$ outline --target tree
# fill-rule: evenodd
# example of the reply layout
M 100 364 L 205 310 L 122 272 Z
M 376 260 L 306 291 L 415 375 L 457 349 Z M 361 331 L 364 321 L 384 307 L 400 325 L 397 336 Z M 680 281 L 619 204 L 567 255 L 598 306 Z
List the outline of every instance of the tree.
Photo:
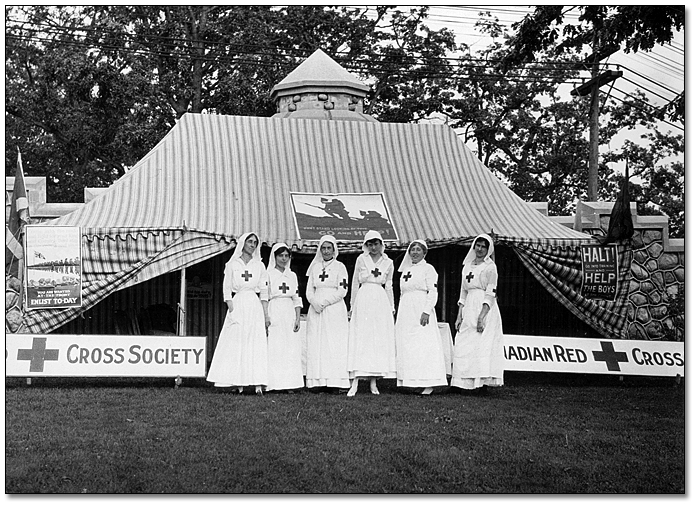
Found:
M 49 197 L 57 201 L 82 201 L 83 188 L 90 186 L 103 187 L 111 183 L 153 145 L 153 138 L 149 136 L 154 124 L 159 125 L 161 120 L 155 110 L 142 108 L 138 99 L 149 94 L 152 87 L 145 76 L 124 71 L 128 64 L 116 62 L 91 49 L 80 35 L 84 19 L 71 9 L 57 10 L 44 7 L 7 10 L 5 15 L 27 20 L 7 27 L 8 47 L 6 65 L 6 159 L 19 147 L 24 155 L 26 172 L 32 175 L 47 175 L 49 182 Z
M 418 9 L 412 8 L 408 12 L 394 11 L 383 31 L 377 32 L 377 40 L 366 55 L 358 55 L 357 60 L 365 70 L 361 72 L 372 86 L 367 111 L 381 121 L 390 122 L 412 122 L 428 118 L 435 113 L 442 113 L 446 104 L 453 95 L 452 86 L 449 76 L 452 70 L 447 57 L 447 52 L 456 50 L 454 34 L 446 29 L 433 31 L 423 23 L 429 12 L 427 6 Z M 358 67 L 348 62 L 348 68 Z
M 267 116 L 275 112 L 270 89 L 318 47 L 371 86 L 368 102 L 369 112 L 382 121 L 415 122 L 439 113 L 461 132 L 465 142 L 476 147 L 477 156 L 525 200 L 548 202 L 551 214 L 570 214 L 576 198 L 585 195 L 587 170 L 586 102 L 561 99 L 561 84 L 570 83 L 582 61 L 583 30 L 574 27 L 554 32 L 523 22 L 534 36 L 554 40 L 563 34 L 571 39 L 568 45 L 542 45 L 543 51 L 512 60 L 514 48 L 527 39 L 522 31 L 511 37 L 498 21 L 485 17 L 479 25 L 485 35 L 501 41 L 474 56 L 464 46 L 456 63 L 446 55 L 455 49 L 454 35 L 446 30 L 432 31 L 425 26 L 427 7 L 398 11 L 388 7 L 364 8 L 305 6 L 115 6 L 56 7 L 33 6 L 6 8 L 6 168 L 13 168 L 17 146 L 22 150 L 27 175 L 48 175 L 50 201 L 82 201 L 84 186 L 107 186 L 150 150 L 185 112 Z M 682 93 L 666 107 L 651 112 L 634 106 L 645 97 L 623 103 L 609 99 L 602 107 L 600 142 L 603 147 L 620 131 L 638 126 L 650 129 L 648 148 L 627 144 L 620 150 L 600 154 L 601 198 L 613 200 L 619 187 L 612 165 L 628 158 L 633 178 L 632 197 L 643 211 L 663 212 L 671 216 L 672 232 L 683 232 L 683 167 L 666 161 L 666 156 L 682 153 L 683 140 L 654 130 L 658 118 L 665 116 L 684 121 L 684 97 Z M 623 17 L 612 23 L 600 18 L 612 33 L 624 34 Z M 558 10 L 536 9 L 535 20 L 549 19 Z M 651 41 L 644 33 L 635 47 L 643 48 Z M 617 13 L 611 7 L 586 14 Z
M 642 127 L 647 130 L 640 137 L 648 143 L 642 145 L 626 139 L 621 149 L 604 153 L 602 160 L 603 165 L 628 160 L 631 181 L 630 190 L 633 201 L 637 202 L 638 213 L 644 215 L 657 215 L 663 213 L 669 217 L 669 234 L 673 237 L 685 237 L 684 165 L 678 158 L 684 154 L 684 136 L 661 132 L 656 123 L 658 112 L 647 108 L 637 107 L 637 104 L 647 104 L 646 98 L 643 92 L 638 91 L 631 96 L 632 101 L 619 102 L 613 99 L 614 107 L 610 108 L 609 123 L 603 128 L 610 133 L 616 133 L 626 129 Z M 615 176 L 615 181 L 619 182 L 621 176 Z
M 600 41 L 596 49 L 613 47 L 618 47 L 623 44 L 625 53 L 650 50 L 657 44 L 665 44 L 672 40 L 674 31 L 683 30 L 685 18 L 684 6 L 619 5 L 615 6 L 597 5 L 566 7 L 558 5 L 537 6 L 532 14 L 526 15 L 522 21 L 514 24 L 516 34 L 508 43 L 509 50 L 500 64 L 505 69 L 513 65 L 535 61 L 538 53 L 548 49 L 558 53 L 573 49 L 580 53 L 585 45 L 590 45 L 596 34 Z M 564 23 L 564 14 L 572 10 L 580 11 L 579 24 Z
M 483 33 L 494 38 L 494 42 L 486 49 L 474 55 L 464 46 L 455 87 L 458 96 L 450 103 L 449 112 L 451 125 L 463 132 L 465 143 L 474 144 L 478 158 L 510 186 L 524 200 L 548 202 L 551 214 L 568 214 L 573 212 L 576 199 L 585 194 L 588 143 L 584 135 L 586 128 L 586 108 L 580 103 L 562 100 L 558 93 L 562 85 L 577 75 L 574 64 L 580 59 L 573 51 L 546 54 L 541 61 L 504 70 L 499 65 L 508 50 L 509 35 L 497 21 L 487 16 L 478 24 Z
M 584 60 L 582 67 L 591 71 L 592 81 L 590 133 L 591 133 L 588 194 L 595 200 L 598 196 L 600 161 L 598 148 L 602 141 L 598 139 L 598 85 L 595 81 L 598 74 L 598 63 L 602 58 L 615 52 L 623 45 L 623 52 L 648 51 L 656 45 L 668 43 L 672 40 L 674 32 L 684 28 L 685 14 L 683 6 L 614 6 L 595 5 L 574 7 L 552 6 L 540 6 L 515 25 L 516 35 L 507 42 L 508 50 L 500 61 L 500 69 L 506 70 L 523 63 L 536 61 L 541 52 L 547 51 L 556 55 L 573 49 L 579 54 L 585 46 L 590 46 L 590 53 Z M 684 92 L 657 112 L 657 119 L 670 118 L 674 120 L 684 119 Z M 579 10 L 578 23 L 564 23 L 564 14 L 573 10 Z
M 144 155 L 173 127 L 177 119 L 186 112 L 268 116 L 276 111 L 269 94 L 273 86 L 319 47 L 342 64 L 359 64 L 362 77 L 375 86 L 370 102 L 380 118 L 413 120 L 413 109 L 420 107 L 423 116 L 441 107 L 442 102 L 433 98 L 444 91 L 439 77 L 415 75 L 409 84 L 401 83 L 401 73 L 410 70 L 422 72 L 434 68 L 454 42 L 448 31 L 432 32 L 420 24 L 427 14 L 426 8 L 406 14 L 391 14 L 388 7 L 377 7 L 376 16 L 370 16 L 368 9 L 332 8 L 317 6 L 103 6 L 65 7 L 30 6 L 6 8 L 7 41 L 6 160 L 10 162 L 17 145 L 24 153 L 28 175 L 48 175 L 51 201 L 82 201 L 83 187 L 108 185 Z M 388 17 L 390 29 L 380 26 Z
M 472 56 L 466 47 L 462 49 L 463 54 L 455 85 L 456 95 L 447 108 L 451 125 L 462 132 L 466 143 L 475 146 L 477 156 L 521 197 L 527 200 L 548 202 L 550 214 L 566 215 L 573 212 L 576 199 L 586 195 L 587 177 L 588 141 L 586 137 L 588 106 L 584 101 L 562 100 L 559 94 L 562 85 L 571 81 L 582 58 L 577 49 L 549 49 L 534 62 L 511 67 L 505 72 L 501 63 L 510 50 L 510 36 L 497 21 L 485 16 L 479 25 L 484 34 L 494 37 L 495 42 L 485 50 Z M 683 137 L 664 134 L 657 129 L 658 111 L 640 106 L 646 104 L 646 97 L 639 91 L 628 101 L 622 102 L 609 98 L 601 107 L 600 146 L 608 146 L 612 139 L 625 129 L 643 128 L 649 130 L 644 139 L 650 142 L 646 148 L 628 141 L 620 150 L 609 149 L 600 155 L 601 199 L 614 201 L 622 178 L 613 171 L 614 163 L 630 160 L 631 194 L 641 214 L 662 212 L 669 215 L 671 235 L 683 235 L 683 165 L 679 163 L 665 164 L 668 159 L 683 153 Z

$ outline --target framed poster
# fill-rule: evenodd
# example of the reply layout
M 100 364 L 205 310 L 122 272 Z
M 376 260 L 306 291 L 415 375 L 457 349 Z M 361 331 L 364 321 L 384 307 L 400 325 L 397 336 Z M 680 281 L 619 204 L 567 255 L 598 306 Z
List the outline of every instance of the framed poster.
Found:
M 27 225 L 25 237 L 25 264 L 26 309 L 63 308 L 81 307 L 82 269 L 81 236 L 80 227 L 68 226 Z
M 398 241 L 398 236 L 393 224 L 383 193 L 379 192 L 373 193 L 320 194 L 291 192 L 291 202 L 298 238 L 304 240 L 318 240 L 325 235 L 332 235 L 339 241 L 353 242 L 358 241 L 362 242 L 367 231 L 374 230 L 380 233 L 385 241 Z
M 616 297 L 619 274 L 618 267 L 618 251 L 616 245 L 581 245 L 582 273 L 582 283 L 581 294 L 587 298 L 613 301 Z

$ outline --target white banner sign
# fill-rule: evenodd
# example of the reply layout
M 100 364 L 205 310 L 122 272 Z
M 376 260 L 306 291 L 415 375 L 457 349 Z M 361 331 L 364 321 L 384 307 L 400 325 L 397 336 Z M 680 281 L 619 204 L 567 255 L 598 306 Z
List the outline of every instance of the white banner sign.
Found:
M 643 341 L 535 336 L 504 335 L 505 371 L 567 372 L 578 373 L 659 376 L 684 376 L 684 342 Z
M 206 337 L 168 336 L 130 336 L 84 335 L 8 334 L 6 338 L 6 376 L 31 377 L 177 377 L 204 377 L 206 373 Z

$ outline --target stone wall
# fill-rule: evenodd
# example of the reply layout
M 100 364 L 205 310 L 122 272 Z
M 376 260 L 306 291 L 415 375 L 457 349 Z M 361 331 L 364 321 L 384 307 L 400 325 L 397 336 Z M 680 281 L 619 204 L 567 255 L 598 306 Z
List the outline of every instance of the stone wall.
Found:
M 663 229 L 641 229 L 634 232 L 633 242 L 634 256 L 631 269 L 632 275 L 628 306 L 628 326 L 627 335 L 629 339 L 684 341 L 685 261 L 685 253 L 664 249 Z
M 6 325 L 6 332 L 16 332 L 21 324 L 23 319 L 22 306 L 20 299 L 21 284 L 18 278 L 10 276 L 6 276 L 6 311 L 5 315 Z

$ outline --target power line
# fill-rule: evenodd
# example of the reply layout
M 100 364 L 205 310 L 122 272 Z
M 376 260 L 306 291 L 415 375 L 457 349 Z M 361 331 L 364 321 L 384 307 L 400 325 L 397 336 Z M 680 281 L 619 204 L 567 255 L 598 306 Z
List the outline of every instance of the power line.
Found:
M 641 59 L 648 59 L 651 63 L 646 65 L 660 72 L 667 74 L 669 71 L 677 76 L 683 76 L 684 72 L 684 67 L 676 63 L 674 68 L 674 64 L 670 64 L 651 55 L 642 55 L 636 54 L 635 57 L 639 57 Z M 635 59 L 631 56 L 629 57 L 633 60 Z
M 619 66 L 620 67 L 628 71 L 633 74 L 635 74 L 643 78 L 657 86 L 661 88 L 674 94 L 678 94 L 679 92 L 670 88 L 669 88 L 664 85 L 654 81 L 640 73 L 624 65 L 618 64 Z
M 667 102 L 673 100 L 671 99 L 666 98 L 668 97 L 663 96 L 656 92 L 626 77 L 622 76 L 621 79 L 630 83 L 635 86 L 644 90 L 658 97 Z
M 562 71 L 558 67 L 532 66 L 520 68 L 539 74 L 532 76 L 475 72 L 478 68 L 462 69 L 460 64 L 432 64 L 432 67 L 445 68 L 445 71 L 433 70 L 387 67 L 391 62 L 375 60 L 371 62 L 361 61 L 345 62 L 345 66 L 358 72 L 369 73 L 386 73 L 416 78 L 432 79 L 449 78 L 461 82 L 477 80 L 487 82 L 504 81 L 526 83 L 534 83 L 549 80 L 558 84 L 578 84 L 577 79 L 573 77 L 562 79 L 560 75 L 545 72 L 555 70 Z M 138 55 L 148 55 L 171 58 L 192 58 L 193 55 L 187 54 L 138 48 L 125 48 L 106 44 L 96 45 L 79 41 L 60 41 L 64 45 L 87 49 L 94 49 L 99 48 L 109 51 L 123 52 Z M 226 62 L 267 67 L 279 67 L 287 62 L 267 62 L 255 58 L 273 55 L 272 53 L 249 53 L 242 57 L 211 55 L 194 55 L 198 59 L 204 61 Z M 20 38 L 13 36 L 7 36 L 10 41 L 14 39 L 36 41 L 43 41 L 38 37 L 28 37 Z M 666 98 L 646 88 L 641 87 L 665 100 Z M 492 62 L 486 59 L 473 59 L 487 63 Z M 463 73 L 470 70 L 468 74 Z
M 16 35 L 7 35 L 5 38 L 16 41 L 26 41 L 83 47 L 93 49 L 104 48 L 110 50 L 117 50 L 126 52 L 149 51 L 154 50 L 111 45 L 84 40 L 56 40 L 43 37 L 45 31 L 33 30 L 26 30 L 33 35 L 20 36 Z M 566 66 L 580 66 L 580 61 L 542 61 L 513 67 L 515 69 L 554 69 Z M 474 62 L 497 64 L 501 61 L 494 59 L 467 57 L 445 57 L 438 58 L 445 63 L 438 64 L 447 67 L 458 67 L 467 62 L 476 63 Z M 289 58 L 278 51 L 262 51 L 256 48 L 256 51 L 240 51 L 239 53 L 260 56 L 273 56 Z M 203 41 L 209 46 L 224 46 L 228 48 L 248 48 L 252 45 L 212 41 Z M 173 57 L 193 55 L 179 52 L 182 47 L 171 45 L 169 46 L 177 50 L 170 53 Z M 377 55 L 354 54 L 356 58 L 366 58 L 376 60 Z M 410 55 L 410 58 L 426 60 L 421 56 Z M 299 57 L 307 57 L 309 52 L 300 52 Z M 338 54 L 349 55 L 350 51 L 339 51 Z M 170 39 L 174 41 L 189 42 L 184 39 Z M 435 62 L 429 62 L 430 65 L 439 65 Z M 131 41 L 140 45 L 140 41 Z M 559 67 L 545 67 L 549 65 Z
M 358 62 L 346 62 L 345 66 L 358 72 L 373 73 L 386 73 L 426 79 L 435 78 L 450 78 L 460 81 L 473 81 L 478 80 L 492 82 L 503 81 L 527 83 L 536 83 L 546 79 L 555 79 L 561 76 L 544 73 L 536 76 L 528 76 L 500 74 L 473 73 L 469 75 L 451 72 L 427 71 L 423 69 L 390 68 L 385 66 L 387 62 Z M 268 62 L 251 58 L 227 56 L 217 56 L 197 55 L 196 58 L 203 61 L 211 61 L 244 64 L 266 67 L 278 67 L 285 62 Z M 166 53 L 153 50 L 137 49 L 126 49 L 115 46 L 100 45 L 104 49 L 141 55 L 148 55 L 170 57 L 190 57 L 193 55 Z M 95 45 L 69 41 L 63 41 L 64 45 L 93 49 Z M 556 82 L 563 84 L 573 84 L 578 83 L 571 78 Z M 252 57 L 265 55 L 257 54 L 248 54 Z M 13 39 L 12 35 L 7 39 Z
M 85 40 L 59 40 L 42 37 L 48 34 L 61 35 L 68 35 L 71 31 L 50 31 L 34 29 L 26 29 L 25 31 L 33 35 L 6 35 L 7 39 L 17 41 L 28 41 L 47 44 L 55 44 L 96 49 L 102 49 L 135 53 L 142 52 L 156 53 L 163 56 L 182 57 L 180 56 L 192 57 L 192 54 L 180 52 L 181 47 L 174 44 L 165 44 L 161 46 L 170 47 L 176 50 L 169 53 L 164 53 L 160 50 L 146 49 L 112 45 L 101 42 L 96 42 Z M 261 51 L 256 45 L 216 41 L 201 41 L 207 46 L 224 46 L 232 49 L 237 48 L 246 49 L 252 47 L 257 49 L 253 51 L 241 51 L 237 52 L 253 56 L 273 56 L 287 58 L 300 58 L 309 56 L 309 52 L 296 49 L 279 47 L 277 51 Z M 472 57 L 449 57 L 445 56 L 438 59 L 445 62 L 428 62 L 428 65 L 439 65 L 447 68 L 460 66 L 467 62 L 474 63 L 499 64 L 501 60 Z M 513 66 L 513 69 L 536 69 L 551 70 L 569 66 L 577 67 L 581 65 L 581 61 L 561 61 L 542 61 Z M 187 43 L 192 41 L 187 39 L 154 37 L 165 42 L 176 42 Z M 354 54 L 355 58 L 367 58 L 376 61 L 377 55 Z M 126 34 L 119 34 L 129 37 L 132 43 L 141 44 L 136 35 Z M 299 55 L 295 56 L 281 54 L 279 49 L 296 51 Z M 425 58 L 421 56 L 410 55 L 409 57 L 418 61 Z M 349 55 L 350 51 L 338 51 L 339 55 Z M 620 64 L 611 64 L 601 63 L 602 66 L 616 66 Z
M 180 52 L 181 48 L 177 43 L 188 44 L 190 40 L 181 38 L 154 36 L 148 38 L 163 41 L 161 47 L 177 49 L 178 51 L 165 51 L 149 48 L 128 48 L 109 44 L 75 40 L 71 41 L 51 39 L 49 35 L 78 37 L 76 32 L 92 33 L 98 35 L 116 35 L 99 31 L 98 28 L 57 26 L 42 24 L 31 24 L 32 28 L 24 28 L 25 33 L 34 34 L 25 36 L 7 35 L 6 39 L 23 42 L 34 42 L 40 44 L 59 44 L 81 48 L 126 53 L 137 55 L 150 55 L 165 58 L 195 58 L 206 61 L 227 61 L 233 63 L 275 66 L 291 63 L 278 60 L 274 62 L 262 62 L 256 58 L 272 57 L 288 59 L 295 56 L 281 54 L 279 49 L 298 54 L 297 58 L 308 56 L 306 52 L 302 52 L 296 48 L 280 48 L 274 52 L 263 52 L 255 45 L 217 41 L 203 41 L 209 46 L 225 47 L 225 51 L 241 54 L 248 58 L 230 56 L 193 54 Z M 431 67 L 445 68 L 444 75 L 434 71 L 423 76 L 432 78 L 447 77 L 454 78 L 465 62 L 473 63 L 498 64 L 497 60 L 489 59 L 442 57 L 443 62 L 428 62 L 423 64 Z M 395 71 L 380 65 L 421 65 L 420 59 L 414 56 L 408 57 L 414 62 L 398 62 L 376 61 L 376 55 L 355 55 L 355 58 L 371 58 L 373 67 L 359 67 L 351 62 L 343 62 L 365 72 L 386 72 Z M 580 62 L 557 61 L 532 64 L 525 66 L 515 66 L 512 70 L 535 70 L 540 72 L 539 79 L 556 79 L 557 75 L 544 75 L 541 71 L 554 70 L 562 71 L 561 67 L 579 65 Z M 605 65 L 622 67 L 640 76 L 649 82 L 674 94 L 678 93 L 646 76 L 620 64 L 600 64 Z M 533 79 L 520 76 L 502 75 L 498 77 L 494 75 L 481 75 L 480 78 L 492 80 L 503 79 L 510 79 L 514 81 L 533 81 Z M 137 34 L 118 34 L 120 37 L 130 39 L 132 43 L 139 43 Z M 234 48 L 246 48 L 256 47 L 256 51 L 234 52 Z M 628 79 L 632 83 L 666 100 L 666 98 Z M 28 26 L 29 22 L 9 19 L 9 21 Z M 409 69 L 403 71 L 413 73 L 426 71 Z M 562 83 L 572 83 L 571 77 Z M 555 65 L 559 67 L 545 67 L 545 64 Z M 463 76 L 459 79 L 477 79 Z M 349 52 L 339 52 L 339 54 L 349 54 Z M 33 28 L 36 26 L 45 28 Z
M 630 102 L 615 96 L 609 92 L 610 97 L 623 103 L 643 110 L 647 113 L 653 114 L 659 111 L 660 108 L 658 108 L 646 102 L 642 101 L 637 98 L 632 96 L 621 90 L 611 85 L 611 89 L 621 93 L 625 94 L 625 97 L 630 97 L 636 102 Z M 662 118 L 657 117 L 656 120 L 664 123 L 681 131 L 684 131 L 684 127 L 673 124 L 669 122 Z

